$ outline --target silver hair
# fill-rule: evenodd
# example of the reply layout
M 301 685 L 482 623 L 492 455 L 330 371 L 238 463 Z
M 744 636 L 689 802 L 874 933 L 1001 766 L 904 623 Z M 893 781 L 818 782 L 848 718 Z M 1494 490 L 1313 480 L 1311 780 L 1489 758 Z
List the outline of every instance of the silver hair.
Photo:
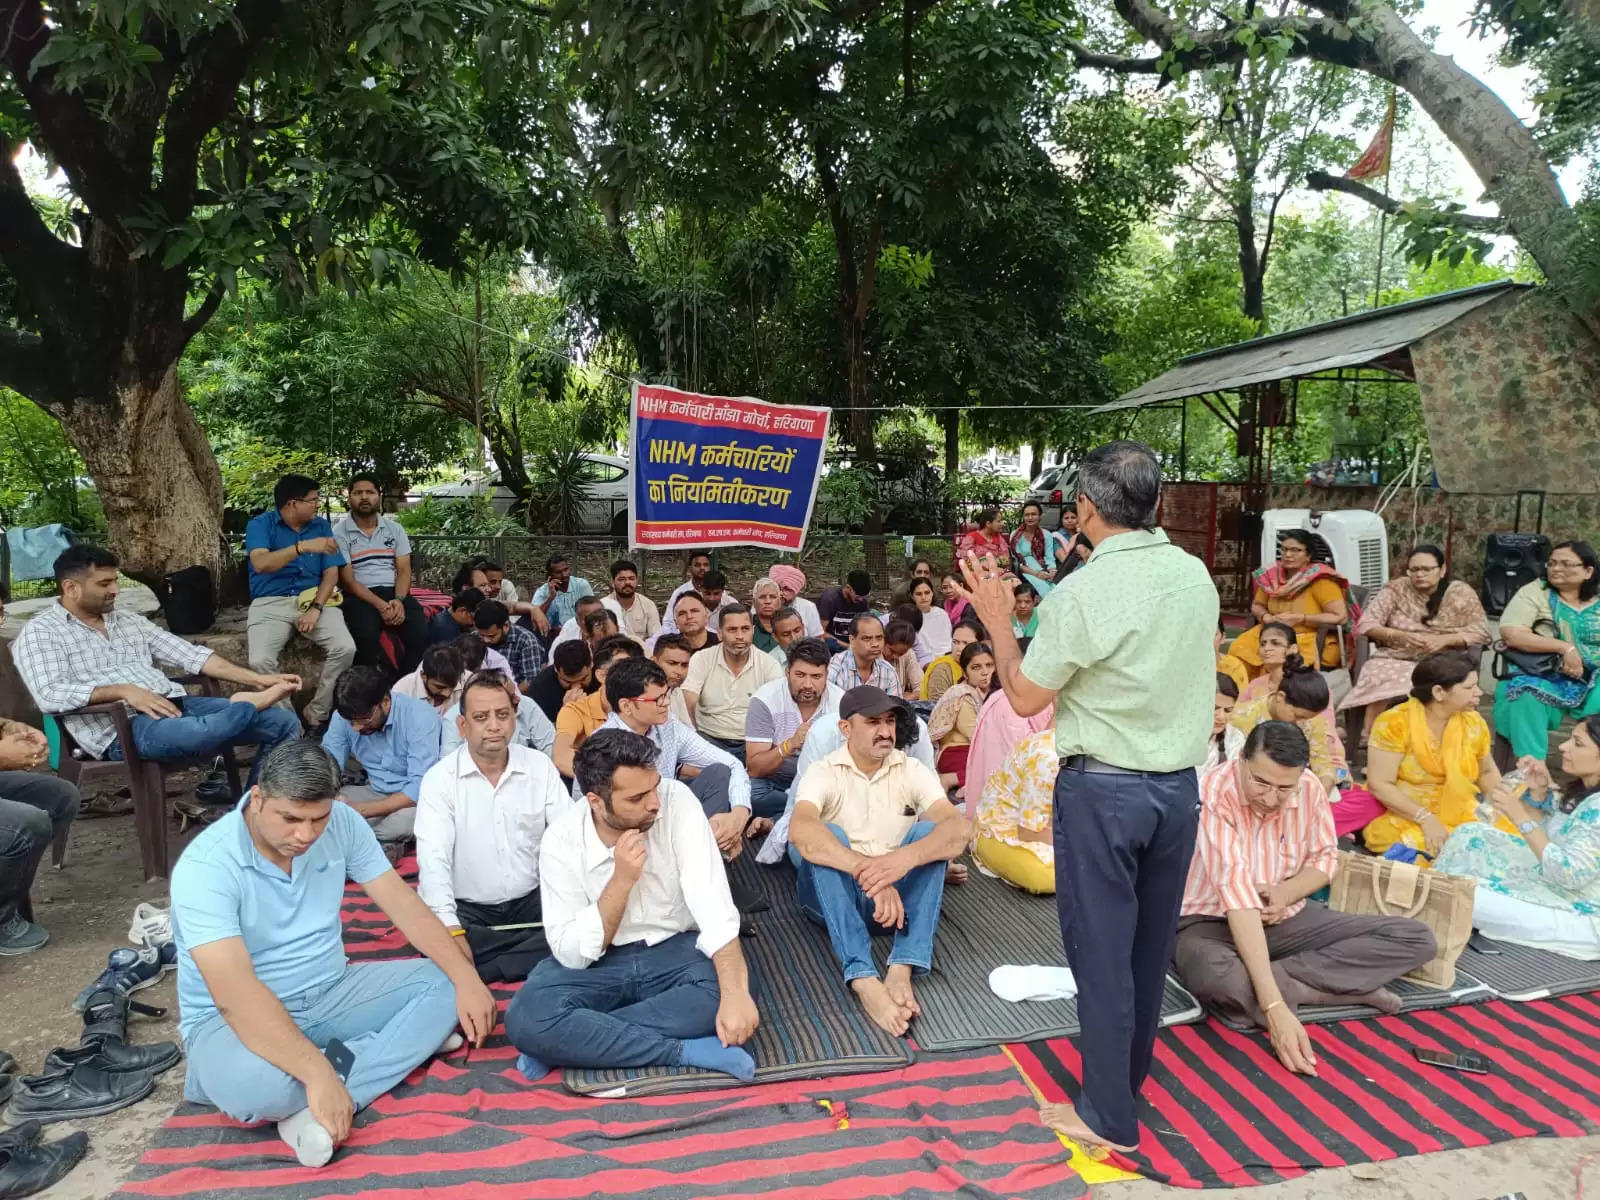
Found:
M 330 754 L 317 742 L 307 738 L 298 738 L 279 744 L 268 753 L 261 764 L 256 786 L 262 795 L 303 803 L 327 801 L 337 796 L 341 785 L 341 769 Z
M 1154 528 L 1160 495 L 1161 473 L 1159 459 L 1148 445 L 1136 441 L 1120 440 L 1102 445 L 1090 453 L 1080 465 L 1078 487 L 1095 505 L 1104 521 L 1113 528 L 1130 529 Z

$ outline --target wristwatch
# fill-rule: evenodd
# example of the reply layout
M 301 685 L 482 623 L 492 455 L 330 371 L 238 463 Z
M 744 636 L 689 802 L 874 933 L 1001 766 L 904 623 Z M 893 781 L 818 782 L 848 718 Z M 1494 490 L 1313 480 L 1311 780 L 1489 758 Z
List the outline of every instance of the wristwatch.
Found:
M 320 602 L 314 601 L 309 603 L 308 608 L 315 609 L 320 611 L 324 609 L 324 605 Z
M 1520 833 L 1525 836 L 1530 833 L 1538 827 L 1538 822 L 1535 820 L 1528 820 L 1516 824 Z

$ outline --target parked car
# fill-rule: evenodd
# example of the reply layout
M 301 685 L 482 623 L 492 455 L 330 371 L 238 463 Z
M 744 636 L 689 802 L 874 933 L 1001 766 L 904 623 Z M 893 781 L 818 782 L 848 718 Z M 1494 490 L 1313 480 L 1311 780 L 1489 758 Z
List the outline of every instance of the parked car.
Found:
M 586 497 L 579 507 L 579 533 L 626 534 L 631 464 L 628 459 L 606 454 L 588 453 L 583 456 L 582 484 Z M 502 514 L 509 514 L 515 506 L 515 494 L 501 484 L 499 470 L 492 470 L 482 478 L 469 475 L 459 482 L 431 487 L 421 491 L 424 498 L 446 501 L 467 499 L 487 495 L 494 510 Z
M 1044 469 L 1031 484 L 1023 498 L 1022 503 L 1034 502 L 1040 504 L 1043 511 L 1041 523 L 1044 528 L 1054 530 L 1060 528 L 1062 510 L 1076 496 L 1078 471 L 1076 465 L 1061 464 Z

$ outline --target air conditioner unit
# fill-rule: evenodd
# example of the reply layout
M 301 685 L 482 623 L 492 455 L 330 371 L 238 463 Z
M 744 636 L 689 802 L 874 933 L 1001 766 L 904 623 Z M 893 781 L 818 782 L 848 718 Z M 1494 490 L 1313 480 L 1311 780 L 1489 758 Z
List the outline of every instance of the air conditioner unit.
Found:
M 1362 509 L 1321 512 L 1308 509 L 1272 509 L 1264 513 L 1261 546 L 1261 561 L 1265 564 L 1277 561 L 1280 535 L 1289 530 L 1303 529 L 1320 538 L 1331 552 L 1333 567 L 1351 583 L 1373 591 L 1383 586 L 1389 579 L 1389 552 L 1385 523 L 1378 513 Z

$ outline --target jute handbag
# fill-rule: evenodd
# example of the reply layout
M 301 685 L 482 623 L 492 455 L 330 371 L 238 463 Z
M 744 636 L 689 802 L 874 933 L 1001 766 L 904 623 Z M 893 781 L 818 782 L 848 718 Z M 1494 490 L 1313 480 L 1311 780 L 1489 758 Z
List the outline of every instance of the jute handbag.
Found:
M 1454 987 L 1455 965 L 1470 939 L 1476 879 L 1446 874 L 1408 864 L 1341 851 L 1336 875 L 1330 886 L 1329 908 L 1349 914 L 1413 918 L 1422 922 L 1436 935 L 1437 953 L 1432 960 L 1404 978 L 1442 990 Z

